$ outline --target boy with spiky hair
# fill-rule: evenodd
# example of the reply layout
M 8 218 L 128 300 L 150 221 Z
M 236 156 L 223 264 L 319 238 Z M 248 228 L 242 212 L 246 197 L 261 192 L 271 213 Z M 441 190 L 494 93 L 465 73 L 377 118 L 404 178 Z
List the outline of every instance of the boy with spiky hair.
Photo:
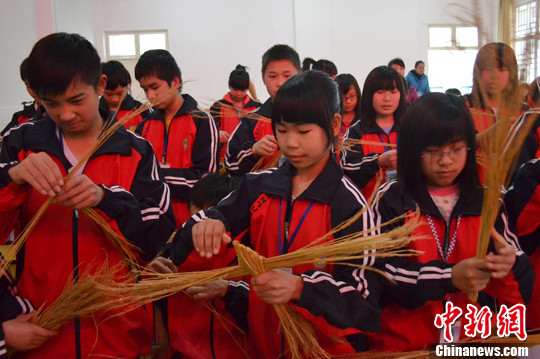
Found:
M 101 72 L 101 62 L 96 50 L 89 41 L 77 34 L 56 33 L 45 37 L 36 43 L 29 57 L 29 83 L 45 107 L 48 116 L 40 121 L 26 123 L 8 132 L 4 137 L 0 154 L 0 238 L 9 231 L 13 218 L 20 216 L 24 226 L 32 219 L 49 196 L 55 198 L 31 232 L 17 260 L 18 288 L 20 296 L 28 299 L 34 307 L 49 307 L 63 290 L 67 281 L 78 279 L 80 273 L 92 272 L 107 262 L 109 266 L 120 266 L 119 275 L 127 275 L 130 270 L 122 265 L 122 255 L 100 228 L 79 210 L 92 207 L 115 231 L 140 249 L 142 261 L 152 259 L 175 227 L 168 191 L 150 143 L 121 127 L 73 174 L 73 169 L 99 138 L 110 113 L 98 111 L 99 96 L 105 88 L 106 78 Z M 25 356 L 35 358 L 81 358 L 90 356 L 127 357 L 134 358 L 149 350 L 152 340 L 152 314 L 150 308 L 142 306 L 126 314 L 119 312 L 95 313 L 94 318 L 77 318 L 59 328 L 57 334 L 37 348 L 25 352 Z M 69 181 L 63 180 L 70 171 L 73 175 Z
M 102 64 L 102 74 L 107 75 L 107 84 L 99 103 L 100 108 L 107 109 L 116 112 L 117 119 L 121 119 L 125 116 L 136 110 L 141 106 L 141 102 L 134 99 L 129 92 L 131 84 L 131 77 L 129 73 L 122 63 L 118 61 L 112 60 Z M 148 110 L 135 116 L 125 123 L 123 127 L 134 132 L 137 127 L 148 115 Z
M 155 153 L 160 161 L 167 183 L 170 187 L 177 227 L 181 226 L 190 216 L 187 199 L 192 187 L 204 173 L 216 171 L 219 134 L 216 124 L 206 113 L 200 110 L 194 98 L 187 94 L 182 94 L 177 90 L 163 97 L 155 104 L 154 110 L 145 121 L 138 126 L 136 132 L 152 143 Z M 178 88 L 182 82 L 180 69 L 172 55 L 167 50 L 149 50 L 141 56 L 135 68 L 135 76 L 150 101 L 174 88 Z

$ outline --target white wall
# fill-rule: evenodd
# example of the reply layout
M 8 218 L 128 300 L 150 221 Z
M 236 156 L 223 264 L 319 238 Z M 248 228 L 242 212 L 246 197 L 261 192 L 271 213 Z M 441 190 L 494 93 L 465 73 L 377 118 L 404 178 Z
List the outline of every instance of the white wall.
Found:
M 0 4 L 4 10 L 0 15 L 0 46 L 3 50 L 1 71 L 3 80 L 0 86 L 0 127 L 10 119 L 12 113 L 20 108 L 20 102 L 29 98 L 18 76 L 18 66 L 35 41 L 53 31 L 79 32 L 93 42 L 101 56 L 105 59 L 103 33 L 107 31 L 167 29 L 169 34 L 169 49 L 179 64 L 185 81 L 184 91 L 193 95 L 204 107 L 226 94 L 228 76 L 237 64 L 247 65 L 261 101 L 268 97 L 260 76 L 261 55 L 273 44 L 286 43 L 296 48 L 301 57 L 326 58 L 335 62 L 340 72 L 349 72 L 356 76 L 361 85 L 371 69 L 397 56 L 402 56 L 409 70 L 418 59 L 427 60 L 428 38 L 428 24 L 465 24 L 474 12 L 470 0 L 259 0 L 20 0 L 0 0 Z M 487 42 L 495 40 L 497 18 L 498 0 L 483 0 L 481 12 Z M 134 79 L 134 89 L 139 87 Z

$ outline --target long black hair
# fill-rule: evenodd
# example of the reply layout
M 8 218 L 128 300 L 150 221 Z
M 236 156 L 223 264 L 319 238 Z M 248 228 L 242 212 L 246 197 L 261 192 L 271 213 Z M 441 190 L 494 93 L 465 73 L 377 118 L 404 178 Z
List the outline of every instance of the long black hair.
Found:
M 335 79 L 336 83 L 338 84 L 338 88 L 341 96 L 345 96 L 353 86 L 357 94 L 357 103 L 354 109 L 357 116 L 359 116 L 361 107 L 362 95 L 357 81 L 353 75 L 349 74 L 339 74 Z

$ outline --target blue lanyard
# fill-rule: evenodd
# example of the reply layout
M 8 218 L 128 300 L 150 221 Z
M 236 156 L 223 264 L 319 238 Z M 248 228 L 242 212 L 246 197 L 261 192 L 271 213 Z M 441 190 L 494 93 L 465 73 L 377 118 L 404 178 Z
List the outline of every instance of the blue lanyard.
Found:
M 311 202 L 308 207 L 305 211 L 295 230 L 289 240 L 288 236 L 289 224 L 286 220 L 285 225 L 285 248 L 282 240 L 281 227 L 281 219 L 282 203 L 283 199 L 281 197 L 280 201 L 279 214 L 279 219 L 278 234 L 280 254 L 288 253 L 288 251 L 292 245 L 301 226 L 307 215 L 311 209 L 314 203 L 314 201 Z M 292 207 L 291 209 L 291 218 L 292 216 Z
M 382 144 L 386 143 L 385 142 L 381 136 L 381 134 L 379 133 L 377 134 Z M 383 145 L 384 151 L 385 152 L 389 151 L 389 147 L 388 149 L 387 146 Z M 390 144 L 391 144 L 390 137 L 388 133 L 387 135 L 388 141 L 386 141 Z M 397 145 L 398 136 L 397 134 L 396 137 L 396 143 Z

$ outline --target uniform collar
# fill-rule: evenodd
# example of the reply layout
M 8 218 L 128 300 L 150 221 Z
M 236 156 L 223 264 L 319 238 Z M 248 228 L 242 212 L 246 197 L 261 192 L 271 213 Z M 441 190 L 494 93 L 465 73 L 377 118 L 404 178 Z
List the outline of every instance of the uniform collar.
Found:
M 260 104 L 251 99 L 249 95 L 246 95 L 243 102 L 243 108 L 248 107 L 256 107 Z M 234 106 L 231 96 L 230 92 L 227 92 L 224 96 L 222 100 L 223 101 L 227 103 L 229 105 Z
M 365 121 L 361 121 L 357 123 L 363 134 L 386 134 L 386 133 L 376 122 L 374 127 L 366 125 Z M 393 132 L 398 132 L 398 126 L 394 120 L 394 123 L 391 129 L 390 133 Z
M 425 198 L 424 203 L 419 203 L 415 201 L 409 191 L 405 191 L 403 195 L 404 210 L 415 211 L 417 204 L 421 212 L 433 216 L 442 217 L 441 213 L 433 201 L 426 187 L 423 190 L 422 197 Z M 481 215 L 483 200 L 483 192 L 480 188 L 477 195 L 472 204 L 467 204 L 461 195 L 457 201 L 451 215 L 451 219 L 460 216 L 479 216 Z
M 256 110 L 256 113 L 261 116 L 271 119 L 272 111 L 272 100 L 270 97 L 268 100 L 264 102 L 260 108 Z
M 48 115 L 42 121 L 38 121 L 29 130 L 28 141 L 25 142 L 24 149 L 28 151 L 43 151 L 52 154 L 60 159 L 66 168 L 70 168 L 71 166 L 65 157 L 56 133 L 56 125 Z M 130 134 L 121 126 L 92 156 L 91 158 L 106 154 L 118 154 L 127 156 L 131 155 L 131 143 Z M 111 115 L 110 111 L 100 109 L 100 115 L 105 121 Z
M 183 102 L 180 108 L 174 116 L 173 119 L 179 117 L 190 114 L 194 111 L 200 111 L 197 103 L 195 99 L 188 94 L 182 94 Z M 149 120 L 156 119 L 164 121 L 164 114 L 163 110 L 154 107 L 152 112 L 149 114 Z
M 334 197 L 343 176 L 343 174 L 333 155 L 330 155 L 329 161 L 319 175 L 301 195 L 296 199 L 306 199 L 324 203 L 328 205 L 332 203 Z M 282 197 L 286 199 L 291 198 L 292 184 L 292 177 L 296 170 L 287 159 L 282 165 L 269 176 L 263 177 L 261 184 L 263 192 Z

